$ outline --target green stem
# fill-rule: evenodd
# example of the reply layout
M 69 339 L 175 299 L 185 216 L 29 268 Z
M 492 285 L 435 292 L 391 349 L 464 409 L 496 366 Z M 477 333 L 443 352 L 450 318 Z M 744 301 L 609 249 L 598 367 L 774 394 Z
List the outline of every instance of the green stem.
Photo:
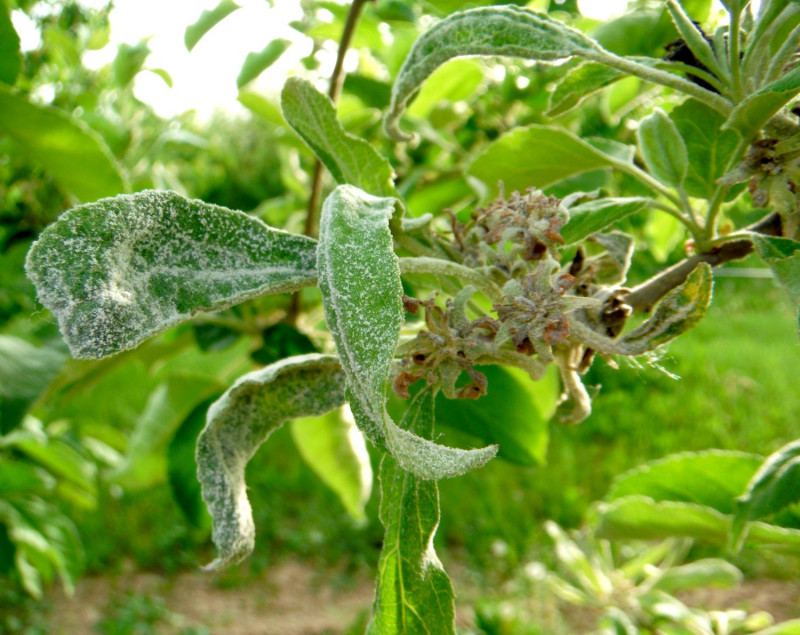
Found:
M 728 189 L 726 186 L 718 186 L 710 202 L 705 227 L 705 231 L 703 237 L 703 242 L 707 243 L 715 237 L 717 230 L 718 219 L 721 211 L 725 195 Z M 725 173 L 729 172 L 740 160 L 749 145 L 747 141 L 740 139 L 738 144 L 729 161 L 725 169 Z M 698 249 L 703 249 L 703 245 L 698 245 Z
M 626 58 L 620 57 L 602 49 L 598 49 L 593 51 L 584 53 L 585 57 L 592 60 L 648 81 L 672 88 L 694 97 L 727 117 L 733 107 L 732 102 L 721 96 L 673 74 L 644 65 Z
M 452 276 L 474 285 L 490 300 L 499 301 L 503 295 L 501 289 L 484 275 L 468 267 L 450 261 L 426 257 L 416 257 L 412 258 L 399 258 L 399 265 L 402 273 L 410 273 L 440 275 Z

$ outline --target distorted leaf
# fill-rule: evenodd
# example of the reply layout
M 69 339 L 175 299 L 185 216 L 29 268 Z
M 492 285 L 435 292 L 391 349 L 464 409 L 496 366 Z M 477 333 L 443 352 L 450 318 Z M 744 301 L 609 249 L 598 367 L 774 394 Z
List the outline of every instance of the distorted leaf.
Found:
M 205 569 L 212 570 L 240 561 L 253 550 L 255 529 L 244 478 L 246 465 L 263 442 L 286 421 L 294 418 L 321 415 L 344 404 L 345 378 L 338 360 L 331 356 L 312 354 L 286 359 L 241 377 L 208 410 L 205 427 L 198 438 L 196 459 L 203 498 L 213 519 L 212 537 L 220 555 Z
M 619 340 L 624 346 L 632 349 L 651 350 L 666 343 L 681 334 L 693 328 L 702 320 L 710 304 L 713 287 L 713 274 L 710 265 L 701 263 L 689 276 L 685 282 L 671 291 L 663 297 L 651 315 L 643 324 L 627 333 Z
M 452 585 L 433 548 L 433 538 L 439 523 L 439 504 L 438 483 L 427 480 L 423 480 L 401 468 L 391 455 L 383 455 L 380 472 L 381 495 L 380 518 L 386 530 L 381 554 L 373 616 L 367 631 L 368 635 L 382 635 L 386 633 L 401 633 L 412 634 L 435 633 L 445 635 L 455 633 L 455 611 Z M 434 425 L 434 397 L 432 389 L 423 389 L 412 401 L 400 425 L 406 431 L 421 438 L 431 438 Z
M 316 90 L 312 84 L 306 80 L 294 77 L 288 79 L 281 93 L 281 102 L 284 118 L 313 151 L 339 184 L 350 184 L 376 196 L 391 196 L 396 193 L 393 184 L 393 171 L 387 160 L 379 154 L 371 144 L 346 132 L 338 121 L 335 108 L 330 99 Z
M 67 190 L 82 200 L 92 200 L 106 196 L 112 196 L 126 190 L 126 185 L 110 152 L 99 135 L 57 109 L 34 104 L 0 83 L 0 130 L 15 142 L 15 147 L 30 160 L 45 169 Z
M 475 450 L 463 450 L 441 446 L 397 427 L 386 411 L 385 385 L 404 317 L 400 272 L 389 227 L 394 208 L 394 198 L 377 198 L 349 185 L 340 185 L 327 197 L 322 209 L 318 255 L 319 281 L 326 321 L 334 339 L 348 383 L 348 400 L 359 428 L 377 446 L 389 450 L 401 466 L 423 478 L 437 479 L 456 475 L 483 464 L 495 454 L 496 446 Z
M 75 207 L 64 214 L 42 233 L 29 252 L 25 270 L 37 288 L 39 300 L 56 315 L 63 336 L 76 358 L 99 358 L 135 347 L 145 339 L 191 317 L 198 311 L 214 311 L 263 294 L 297 290 L 315 282 L 315 241 L 274 229 L 252 216 L 183 197 L 172 192 L 146 191 Z
M 385 125 L 387 133 L 401 141 L 411 138 L 398 129 L 398 122 L 410 98 L 436 69 L 450 59 L 463 56 L 509 56 L 548 61 L 561 59 L 585 52 L 599 51 L 599 46 L 581 32 L 565 25 L 546 15 L 510 5 L 474 9 L 453 14 L 435 24 L 416 41 L 401 68 L 393 87 L 390 109 L 386 116 Z

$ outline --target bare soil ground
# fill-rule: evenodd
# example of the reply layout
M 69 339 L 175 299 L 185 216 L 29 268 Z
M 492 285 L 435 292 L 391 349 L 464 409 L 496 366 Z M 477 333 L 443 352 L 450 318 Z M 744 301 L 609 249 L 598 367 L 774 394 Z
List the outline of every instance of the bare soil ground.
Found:
M 98 634 L 95 625 L 106 616 L 109 605 L 129 592 L 163 598 L 166 608 L 182 618 L 171 624 L 167 621 L 158 624 L 157 633 L 179 633 L 190 627 L 204 626 L 212 635 L 328 635 L 341 634 L 354 625 L 368 611 L 373 599 L 373 580 L 367 576 L 351 578 L 349 585 L 331 584 L 331 579 L 308 563 L 289 561 L 269 569 L 261 578 L 230 588 L 223 588 L 214 576 L 198 571 L 166 577 L 153 573 L 134 572 L 117 578 L 93 577 L 82 579 L 73 598 L 53 593 L 49 621 L 54 635 Z M 718 609 L 738 608 L 750 611 L 768 611 L 778 621 L 800 618 L 800 583 L 764 579 L 745 582 L 734 589 L 705 589 L 680 596 L 690 606 Z M 597 615 L 570 607 L 562 607 L 558 631 L 582 635 L 595 628 Z M 462 588 L 456 566 L 454 580 L 462 601 L 476 598 L 481 591 L 476 588 Z M 459 626 L 471 626 L 473 612 L 467 606 L 459 608 Z

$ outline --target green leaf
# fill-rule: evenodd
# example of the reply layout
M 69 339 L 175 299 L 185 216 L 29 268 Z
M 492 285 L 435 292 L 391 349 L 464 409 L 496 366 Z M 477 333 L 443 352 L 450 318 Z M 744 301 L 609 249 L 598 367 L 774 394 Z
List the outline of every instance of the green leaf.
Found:
M 266 121 L 277 126 L 285 126 L 285 121 L 281 112 L 280 106 L 273 100 L 251 90 L 246 89 L 239 92 L 237 99 L 246 108 Z
M 572 70 L 559 81 L 549 98 L 549 108 L 546 114 L 549 117 L 555 117 L 570 111 L 581 103 L 586 98 L 605 87 L 626 76 L 623 72 L 595 62 L 585 62 Z
M 795 97 L 800 91 L 800 67 L 796 67 L 771 84 L 750 95 L 741 102 L 735 106 L 724 126 L 725 129 L 732 129 L 738 132 L 743 140 L 750 141 L 767 122 Z
M 795 441 L 784 446 L 767 458 L 746 486 L 743 494 L 736 502 L 735 517 L 732 530 L 732 542 L 736 545 L 740 544 L 747 522 L 777 513 L 800 499 L 800 441 Z
M 120 88 L 125 88 L 132 82 L 134 78 L 143 68 L 145 62 L 150 53 L 150 49 L 146 41 L 133 45 L 124 43 L 119 46 L 116 56 L 112 64 L 112 70 L 115 82 Z
M 336 410 L 321 417 L 296 419 L 290 423 L 291 434 L 298 451 L 306 463 L 338 497 L 349 514 L 358 521 L 366 521 L 364 508 L 371 492 L 373 476 L 369 456 L 362 436 L 353 423 L 343 419 L 341 411 Z
M 206 425 L 198 439 L 196 458 L 203 497 L 213 520 L 212 538 L 220 554 L 206 569 L 213 570 L 238 562 L 253 550 L 255 532 L 251 508 L 247 498 L 244 478 L 246 465 L 263 442 L 286 421 L 294 418 L 321 415 L 344 404 L 345 378 L 338 360 L 332 356 L 313 354 L 286 359 L 241 377 L 208 411 Z
M 726 516 L 709 507 L 689 503 L 669 501 L 656 501 L 645 496 L 627 496 L 611 502 L 601 504 L 597 507 L 598 523 L 595 533 L 597 537 L 613 540 L 632 539 L 644 539 L 648 540 L 679 536 L 701 539 L 717 543 L 723 543 L 727 537 L 728 521 Z
M 39 300 L 56 315 L 63 336 L 76 358 L 99 358 L 135 347 L 150 336 L 191 318 L 198 311 L 216 311 L 247 299 L 270 293 L 292 291 L 315 283 L 315 241 L 271 228 L 254 217 L 168 192 L 146 191 L 75 207 L 64 214 L 42 233 L 27 255 L 26 272 L 37 288 Z
M 686 146 L 675 124 L 662 109 L 656 108 L 651 115 L 641 120 L 637 133 L 637 137 L 641 153 L 651 174 L 664 183 L 678 187 L 682 186 L 688 170 L 688 154 Z
M 495 192 L 499 181 L 503 182 L 506 191 L 524 191 L 529 187 L 543 188 L 570 176 L 591 170 L 613 167 L 617 161 L 571 133 L 559 128 L 537 124 L 512 130 L 490 144 L 477 155 L 468 169 L 468 174 L 481 180 Z
M 13 86 L 20 71 L 22 61 L 20 51 L 20 40 L 11 22 L 10 17 L 9 9 L 4 0 L 0 0 L 0 81 Z
M 232 0 L 221 0 L 215 8 L 210 10 L 204 10 L 196 22 L 186 28 L 184 36 L 184 40 L 187 50 L 191 51 L 203 36 L 227 16 L 241 7 Z
M 676 454 L 642 465 L 616 477 L 605 499 L 609 501 L 633 495 L 643 495 L 655 500 L 693 503 L 706 506 L 725 514 L 733 513 L 735 498 L 740 494 L 761 463 L 763 457 L 739 452 L 710 450 L 701 452 L 688 452 Z
M 739 138 L 735 131 L 722 129 L 725 119 L 720 113 L 708 106 L 694 99 L 689 99 L 671 111 L 670 116 L 685 143 L 688 156 L 688 169 L 684 185 L 687 193 L 693 197 L 711 199 L 718 187 L 716 181 L 725 174 L 730 161 L 738 146 Z M 734 197 L 740 193 L 741 188 L 734 188 L 730 194 Z
M 717 59 L 708 41 L 697 25 L 676 0 L 667 0 L 666 6 L 674 24 L 684 43 L 694 55 L 696 59 L 712 73 L 718 77 L 723 77 L 724 69 Z
M 12 448 L 24 454 L 31 460 L 45 469 L 59 480 L 55 488 L 57 492 L 75 504 L 89 510 L 95 506 L 97 497 L 96 466 L 70 442 L 61 438 L 49 437 L 41 429 L 35 430 L 22 427 L 0 439 L 0 446 Z
M 473 59 L 456 59 L 450 61 L 436 70 L 422 87 L 409 109 L 409 114 L 423 119 L 428 117 L 435 106 L 444 101 L 453 102 L 467 98 L 475 92 L 483 82 L 485 78 L 483 69 Z
M 450 400 L 440 395 L 436 401 L 436 421 L 458 430 L 462 430 L 478 438 L 483 442 L 499 446 L 498 456 L 516 464 L 529 467 L 545 464 L 549 434 L 548 422 L 535 400 L 533 387 L 527 374 L 498 366 L 481 366 L 480 371 L 488 378 L 488 393 L 479 400 Z
M 576 243 L 596 232 L 600 231 L 629 216 L 647 209 L 649 203 L 649 199 L 637 197 L 621 198 L 605 198 L 569 207 L 569 222 L 560 230 L 566 244 Z
M 49 348 L 38 348 L 24 340 L 12 336 L 0 335 L 0 434 L 9 432 L 19 424 L 27 410 L 57 375 L 66 358 L 65 353 Z
M 756 635 L 800 635 L 800 619 L 796 619 L 780 623 L 765 629 L 757 631 Z
M 514 6 L 480 8 L 453 14 L 437 23 L 416 41 L 399 72 L 393 88 L 391 105 L 385 120 L 385 129 L 389 135 L 400 140 L 408 140 L 412 137 L 399 130 L 398 122 L 410 98 L 436 69 L 450 59 L 463 56 L 507 56 L 549 61 L 601 50 L 597 44 L 582 33 L 545 15 Z
M 720 558 L 706 558 L 683 565 L 670 567 L 656 581 L 653 588 L 670 593 L 693 588 L 703 588 L 712 586 L 721 587 L 733 587 L 741 583 L 743 579 L 743 573 L 732 564 Z
M 91 200 L 120 193 L 126 190 L 126 186 L 110 153 L 99 135 L 85 127 L 64 113 L 53 108 L 35 105 L 0 83 L 0 131 L 13 140 L 18 150 L 30 160 L 44 168 L 67 190 L 81 200 Z
M 250 82 L 255 79 L 265 70 L 281 57 L 292 42 L 284 39 L 274 39 L 268 43 L 266 47 L 261 51 L 257 53 L 249 53 L 244 61 L 237 79 L 237 87 L 240 89 Z
M 794 305 L 800 305 L 800 242 L 786 238 L 765 236 L 760 234 L 753 234 L 752 238 L 757 251 L 761 258 L 768 264 L 776 279 L 786 291 Z
M 709 264 L 701 263 L 689 276 L 686 281 L 663 297 L 652 314 L 643 324 L 627 333 L 618 340 L 622 345 L 631 349 L 641 349 L 644 353 L 666 343 L 697 325 L 705 315 L 711 300 L 713 288 L 713 274 Z
M 380 518 L 386 529 L 379 565 L 379 571 L 373 617 L 367 631 L 368 635 L 382 635 L 392 633 L 402 633 L 406 635 L 455 634 L 455 611 L 452 585 L 433 548 L 433 538 L 440 521 L 438 483 L 421 479 L 401 468 L 390 455 L 384 455 L 380 470 L 381 497 Z M 429 388 L 420 391 L 411 403 L 400 426 L 415 435 L 432 436 L 434 419 L 434 391 Z
M 281 102 L 284 116 L 287 122 L 308 145 L 339 184 L 350 184 L 376 196 L 391 196 L 396 194 L 393 184 L 393 171 L 387 160 L 380 155 L 371 144 L 344 131 L 336 116 L 335 108 L 330 99 L 316 90 L 310 82 L 294 77 L 288 79 L 281 93 Z
M 141 414 L 137 419 L 129 439 L 125 461 L 109 478 L 127 491 L 141 490 L 164 482 L 168 477 L 167 448 L 175 432 L 200 402 L 221 391 L 222 386 L 216 381 L 205 377 L 184 372 L 171 375 L 152 392 Z
M 438 445 L 397 427 L 386 411 L 385 385 L 404 316 L 401 298 L 402 288 L 397 258 L 394 253 L 389 225 L 396 199 L 375 197 L 349 185 L 340 185 L 327 197 L 322 209 L 318 255 L 319 281 L 326 321 L 335 341 L 348 384 L 348 400 L 359 428 L 377 446 L 389 450 L 401 466 L 423 478 L 438 479 L 463 473 L 488 461 L 497 451 L 496 446 L 466 451 Z
M 627 496 L 611 502 L 598 505 L 594 510 L 597 537 L 618 540 L 640 539 L 649 540 L 681 536 L 698 539 L 720 545 L 726 544 L 733 516 L 722 514 L 708 507 L 690 503 L 667 501 L 656 501 L 645 496 Z M 800 553 L 800 531 L 759 522 L 751 522 L 746 541 L 755 545 L 764 545 L 774 549 L 780 548 L 791 553 Z
M 197 476 L 197 462 L 194 454 L 198 438 L 205 425 L 207 409 L 222 395 L 217 395 L 197 405 L 182 421 L 171 440 L 167 449 L 168 481 L 175 500 L 187 519 L 197 528 L 210 528 L 210 518 L 204 505 L 200 483 Z

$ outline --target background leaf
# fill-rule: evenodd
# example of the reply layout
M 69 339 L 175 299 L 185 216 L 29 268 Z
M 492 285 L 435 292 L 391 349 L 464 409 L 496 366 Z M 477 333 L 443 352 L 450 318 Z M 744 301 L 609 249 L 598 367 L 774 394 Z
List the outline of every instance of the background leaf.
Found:
M 186 47 L 190 52 L 203 36 L 227 16 L 241 7 L 232 0 L 221 0 L 217 6 L 213 9 L 203 11 L 196 22 L 186 28 L 184 36 L 184 41 Z
M 152 335 L 190 318 L 195 312 L 217 310 L 259 295 L 294 290 L 314 283 L 316 249 L 314 240 L 273 229 L 254 217 L 195 200 L 189 200 L 171 192 L 147 191 L 79 206 L 68 211 L 42 233 L 29 252 L 25 269 L 37 288 L 39 300 L 56 315 L 62 333 L 75 358 L 99 358 L 134 347 Z
M 688 157 L 688 168 L 684 185 L 689 196 L 711 199 L 718 186 L 715 181 L 726 173 L 728 164 L 737 148 L 739 139 L 735 131 L 721 129 L 725 119 L 720 113 L 708 106 L 694 99 L 688 99 L 671 111 L 670 116 L 686 146 Z M 731 188 L 728 200 L 738 195 L 741 191 L 741 187 Z
M 11 22 L 9 8 L 4 0 L 0 0 L 0 82 L 12 85 L 15 83 L 21 67 L 20 40 Z
M 737 501 L 732 531 L 732 540 L 735 545 L 739 544 L 748 521 L 765 517 L 779 512 L 788 506 L 800 500 L 800 442 L 795 441 L 784 446 L 768 457 L 753 476 L 742 495 Z
M 222 395 L 217 395 L 197 405 L 181 423 L 175 432 L 167 448 L 167 464 L 169 484 L 176 502 L 186 517 L 196 528 L 210 528 L 211 520 L 203 501 L 201 487 L 197 474 L 197 464 L 195 453 L 198 438 L 206 423 L 206 413 L 211 404 Z
M 652 175 L 664 183 L 678 187 L 682 186 L 688 170 L 688 154 L 686 146 L 676 126 L 663 110 L 657 108 L 649 115 L 641 120 L 637 133 L 640 150 L 647 166 Z
M 761 258 L 768 264 L 776 279 L 786 291 L 790 299 L 796 306 L 800 304 L 800 242 L 786 238 L 766 236 L 759 234 L 753 234 L 752 238 L 757 251 Z
M 455 611 L 452 585 L 433 549 L 433 538 L 439 523 L 439 496 L 437 482 L 423 480 L 402 469 L 390 455 L 385 455 L 381 463 L 380 475 L 381 491 L 380 518 L 386 529 L 379 565 L 378 581 L 373 616 L 367 631 L 368 635 L 382 635 L 392 633 L 416 634 L 435 633 L 445 635 L 455 633 Z M 428 438 L 433 434 L 434 408 L 434 397 L 432 389 L 423 389 L 412 401 L 400 426 L 413 434 Z
M 657 501 L 685 502 L 703 505 L 725 514 L 733 513 L 735 499 L 742 492 L 762 461 L 762 457 L 741 452 L 711 450 L 703 452 L 689 452 L 672 455 L 646 464 L 624 473 L 615 479 L 604 500 L 611 501 L 627 496 L 642 495 Z
M 599 63 L 591 62 L 584 62 L 572 70 L 559 81 L 550 96 L 547 117 L 555 117 L 570 111 L 591 95 L 625 76 L 623 72 Z
M 569 132 L 559 128 L 537 124 L 512 130 L 489 145 L 477 155 L 468 169 L 468 173 L 484 182 L 492 192 L 497 192 L 497 183 L 502 180 L 506 192 L 517 191 L 523 192 L 529 187 L 542 188 L 573 175 L 592 170 L 614 166 L 616 160 Z
M 561 229 L 561 234 L 567 244 L 575 243 L 631 215 L 646 210 L 649 204 L 649 199 L 634 197 L 621 198 L 605 197 L 604 198 L 577 205 L 571 206 L 569 210 L 569 222 Z
M 776 114 L 800 92 L 800 67 L 795 67 L 779 79 L 747 97 L 734 108 L 725 124 L 725 128 L 736 130 L 747 142 Z
M 315 418 L 302 418 L 293 420 L 290 425 L 291 434 L 298 451 L 306 463 L 338 497 L 349 514 L 358 521 L 367 521 L 364 508 L 371 492 L 373 476 L 371 465 L 363 437 L 353 422 L 343 419 L 341 410 L 336 410 Z
M 291 43 L 287 40 L 281 38 L 270 41 L 262 51 L 248 54 L 242 66 L 236 81 L 239 89 L 258 77 L 261 73 L 279 59 Z
M 66 359 L 66 355 L 62 352 L 51 348 L 38 348 L 26 341 L 16 337 L 0 334 L 0 434 L 8 433 L 18 425 L 30 406 L 42 393 L 56 376 Z
M 0 83 L 0 131 L 13 140 L 19 152 L 46 170 L 68 191 L 83 200 L 92 200 L 106 196 L 112 196 L 126 190 L 126 185 L 110 153 L 99 135 L 79 124 L 76 120 L 53 108 L 35 105 Z
M 208 409 L 206 425 L 198 439 L 197 452 L 198 475 L 202 488 L 202 494 L 213 520 L 212 538 L 220 554 L 206 569 L 212 570 L 238 562 L 251 552 L 254 544 L 255 530 L 251 508 L 247 498 L 244 478 L 246 465 L 263 442 L 286 421 L 294 418 L 320 415 L 344 404 L 345 378 L 338 360 L 331 356 L 312 354 L 286 359 L 241 377 Z
M 285 120 L 309 146 L 339 184 L 350 184 L 376 196 L 391 196 L 396 194 L 392 183 L 394 175 L 390 164 L 369 143 L 344 131 L 337 118 L 334 106 L 330 99 L 316 90 L 310 82 L 297 78 L 288 78 L 281 94 L 281 103 Z

